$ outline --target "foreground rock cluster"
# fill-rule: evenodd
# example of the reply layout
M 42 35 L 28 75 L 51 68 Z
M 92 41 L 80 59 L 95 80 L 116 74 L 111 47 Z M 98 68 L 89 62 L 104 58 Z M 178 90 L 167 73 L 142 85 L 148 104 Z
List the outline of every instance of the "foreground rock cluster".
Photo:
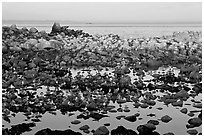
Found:
M 190 98 L 202 93 L 202 76 L 201 72 L 202 68 L 202 53 L 201 49 L 202 45 L 201 37 L 201 32 L 191 32 L 175 33 L 171 36 L 144 38 L 126 39 L 122 39 L 117 35 L 112 34 L 101 36 L 97 35 L 93 36 L 80 30 L 72 30 L 67 26 L 61 26 L 55 22 L 50 33 L 43 31 L 39 31 L 35 28 L 24 28 L 20 29 L 13 25 L 9 27 L 2 27 L 2 116 L 4 120 L 10 123 L 10 118 L 15 116 L 19 112 L 23 113 L 32 123 L 25 123 L 18 125 L 14 125 L 11 129 L 3 128 L 3 134 L 20 134 L 32 130 L 28 127 L 34 127 L 36 122 L 40 122 L 40 119 L 45 112 L 55 113 L 58 109 L 62 114 L 79 111 L 81 114 L 77 116 L 77 120 L 71 122 L 71 124 L 81 124 L 80 119 L 87 119 L 91 118 L 98 120 L 109 116 L 108 113 L 126 112 L 127 113 L 131 111 L 127 106 L 123 107 L 121 105 L 131 101 L 135 108 L 149 109 L 155 106 L 157 102 L 162 102 L 166 105 L 171 105 L 174 107 L 183 107 L 184 103 Z M 119 126 L 111 131 L 106 126 L 102 126 L 90 132 L 88 125 L 80 129 L 85 133 L 89 133 L 105 135 L 110 134 L 142 134 L 140 135 L 160 134 L 155 130 L 160 121 L 153 120 L 137 127 L 135 131 Z M 181 113 L 191 116 L 198 112 L 200 116 L 190 119 L 186 125 L 187 129 L 202 126 L 202 102 L 192 100 L 193 107 L 199 110 L 196 112 L 190 112 L 185 108 L 181 108 Z M 78 131 L 76 132 L 69 129 L 64 131 L 45 128 L 35 134 L 82 134 Z M 138 118 L 139 114 L 116 117 L 118 120 L 124 119 L 130 122 L 136 122 Z M 170 67 L 173 68 L 166 73 L 153 73 L 161 67 L 165 68 Z M 172 121 L 171 116 L 165 115 L 161 118 L 161 122 L 167 123 Z M 72 71 L 83 69 L 89 73 L 85 77 L 80 71 L 74 76 Z M 144 80 L 145 74 L 151 72 L 153 78 L 147 82 Z M 118 108 L 109 104 L 112 100 L 121 106 Z M 108 70 L 114 70 L 110 73 L 100 73 L 104 68 Z M 199 134 L 194 130 L 188 130 L 187 133 L 192 134 Z M 175 68 L 179 70 L 179 74 L 175 75 L 172 70 Z M 157 92 L 166 93 L 164 96 L 156 96 Z M 138 77 L 132 81 L 130 73 Z M 89 69 L 94 69 L 97 73 L 91 74 Z M 40 89 L 45 89 L 45 92 L 41 92 Z M 156 115 L 150 113 L 150 117 Z

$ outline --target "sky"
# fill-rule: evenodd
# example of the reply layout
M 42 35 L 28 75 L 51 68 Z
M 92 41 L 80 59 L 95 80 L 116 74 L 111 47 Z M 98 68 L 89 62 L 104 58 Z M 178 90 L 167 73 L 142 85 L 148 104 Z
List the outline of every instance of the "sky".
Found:
M 10 3 L 2 2 L 2 19 L 5 20 L 66 20 L 75 22 L 90 23 L 202 23 L 202 3 L 200 2 L 148 2 L 143 3 L 139 2 L 111 2 L 113 3 L 107 2 L 98 3 L 84 2 L 46 2 L 27 2 L 22 3 L 18 2 L 8 2 Z

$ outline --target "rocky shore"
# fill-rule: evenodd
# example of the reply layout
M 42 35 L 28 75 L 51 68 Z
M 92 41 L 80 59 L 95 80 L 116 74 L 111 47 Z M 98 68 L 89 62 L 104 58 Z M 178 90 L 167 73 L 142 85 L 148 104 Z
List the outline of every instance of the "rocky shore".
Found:
M 81 30 L 75 30 L 69 29 L 69 26 L 62 26 L 58 23 L 54 23 L 51 32 L 39 31 L 35 28 L 26 29 L 25 27 L 20 29 L 15 25 L 7 26 L 2 26 L 2 119 L 8 123 L 12 123 L 11 119 L 18 113 L 22 113 L 27 118 L 21 124 L 13 125 L 9 128 L 3 126 L 2 133 L 5 135 L 16 135 L 31 131 L 41 119 L 46 112 L 54 114 L 57 110 L 64 114 L 80 112 L 76 119 L 71 122 L 72 125 L 76 125 L 81 124 L 81 119 L 86 120 L 91 118 L 98 121 L 104 118 L 109 118 L 111 114 L 125 113 L 127 115 L 115 115 L 116 120 L 125 120 L 131 123 L 136 123 L 140 118 L 140 113 L 130 114 L 133 110 L 129 108 L 134 107 L 134 109 L 147 109 L 147 111 L 157 106 L 158 102 L 164 105 L 170 105 L 179 110 L 182 115 L 186 115 L 190 118 L 186 123 L 186 134 L 201 134 L 195 128 L 202 126 L 202 100 L 196 100 L 196 96 L 202 95 L 202 33 L 189 31 L 187 32 L 176 32 L 170 36 L 142 38 L 121 39 L 120 36 L 112 34 L 106 35 L 93 35 L 86 33 Z M 122 125 L 110 130 L 109 127 L 112 123 L 107 123 L 95 129 L 90 129 L 89 125 L 82 125 L 76 132 L 71 129 L 63 130 L 58 130 L 46 128 L 36 132 L 37 135 L 62 134 L 82 134 L 105 135 L 111 134 L 116 135 L 159 135 L 157 128 L 162 123 L 169 123 L 175 119 L 163 112 L 165 115 L 156 119 L 154 118 L 140 125 L 137 125 L 134 129 L 129 129 Z M 194 112 L 187 109 L 186 101 L 192 101 L 188 105 L 194 108 Z M 151 76 L 151 79 L 147 80 L 145 78 L 147 74 Z M 158 114 L 152 114 L 152 113 L 147 116 L 152 117 Z M 178 70 L 178 75 L 174 74 L 174 70 Z M 166 134 L 175 134 L 166 130 Z M 118 106 L 110 105 L 115 102 Z M 158 71 L 163 67 L 164 71 Z M 162 111 L 163 108 L 156 108 Z M 126 104 L 131 103 L 131 107 Z M 95 73 L 90 73 L 95 70 Z

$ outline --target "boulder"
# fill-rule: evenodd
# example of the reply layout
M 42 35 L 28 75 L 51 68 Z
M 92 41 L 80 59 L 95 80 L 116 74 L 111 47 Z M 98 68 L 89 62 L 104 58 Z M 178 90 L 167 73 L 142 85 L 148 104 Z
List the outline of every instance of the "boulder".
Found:
M 96 130 L 93 134 L 94 135 L 108 135 L 109 134 L 109 130 L 104 126 L 102 126 L 97 129 Z
M 52 27 L 51 33 L 57 33 L 61 32 L 61 27 L 59 23 L 55 22 Z

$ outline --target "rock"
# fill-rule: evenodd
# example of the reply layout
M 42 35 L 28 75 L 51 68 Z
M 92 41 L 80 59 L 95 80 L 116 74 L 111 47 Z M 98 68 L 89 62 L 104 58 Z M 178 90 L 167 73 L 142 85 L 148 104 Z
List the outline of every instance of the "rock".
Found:
M 91 102 L 91 103 L 87 105 L 87 110 L 92 111 L 97 111 L 99 109 L 94 102 Z
M 81 133 L 72 131 L 72 130 L 69 129 L 67 130 L 62 131 L 64 130 L 52 130 L 48 128 L 45 129 L 43 129 L 35 133 L 35 135 L 83 135 Z
M 57 33 L 61 32 L 61 27 L 59 23 L 55 22 L 52 27 L 51 33 Z
M 155 125 L 151 123 L 148 123 L 143 126 L 145 126 L 151 130 L 152 131 L 156 129 L 156 126 Z
M 119 112 L 123 112 L 123 109 L 122 108 L 118 108 L 117 111 Z
M 186 127 L 187 129 L 192 128 L 194 128 L 194 126 L 189 124 L 187 124 Z
M 93 134 L 94 135 L 108 135 L 109 134 L 109 130 L 104 126 L 102 126 L 97 129 L 96 130 Z
M 110 126 L 110 123 L 106 123 L 103 125 L 107 126 Z
M 148 104 L 144 103 L 139 106 L 142 108 L 147 108 L 148 106 Z
M 48 41 L 44 39 L 39 39 L 39 44 L 38 42 L 35 46 L 39 49 L 41 50 L 47 48 L 52 48 L 52 47 Z
M 126 103 L 126 100 L 118 99 L 117 102 L 119 104 Z
M 174 133 L 170 132 L 166 133 L 162 135 L 174 135 Z
M 82 123 L 78 120 L 75 120 L 70 123 L 72 124 L 78 124 Z
M 99 120 L 105 117 L 110 117 L 107 115 L 105 115 L 94 112 L 91 112 L 89 116 L 88 114 L 89 117 L 96 119 L 94 120 Z
M 81 130 L 88 130 L 90 127 L 87 125 L 85 125 L 79 128 Z
M 34 39 L 29 39 L 24 43 L 32 46 L 35 46 L 38 42 L 38 40 Z
M 116 119 L 120 120 L 121 118 L 125 118 L 127 116 L 122 115 L 120 116 L 116 116 Z
M 112 110 L 108 110 L 110 111 L 108 112 L 115 113 L 118 111 L 113 109 Z
M 137 102 L 136 102 L 133 104 L 135 108 L 138 108 L 141 104 Z
M 161 120 L 163 122 L 167 123 L 173 119 L 169 116 L 167 115 L 166 115 L 162 117 Z
M 14 30 L 18 28 L 17 27 L 15 24 L 12 24 L 10 27 L 10 29 Z
M 146 103 L 151 106 L 153 106 L 157 103 L 155 101 L 151 100 L 146 100 Z
M 183 101 L 177 101 L 179 102 L 174 102 L 173 101 L 172 106 L 177 106 L 182 107 L 183 105 Z
M 111 135 L 136 135 L 138 134 L 134 131 L 130 129 L 126 129 L 126 128 L 122 126 L 118 126 L 117 128 L 112 130 L 111 133 Z
M 128 108 L 124 108 L 124 112 L 130 112 L 130 109 Z
M 157 120 L 150 120 L 146 123 L 151 123 L 155 125 L 159 125 L 159 121 Z
M 197 135 L 198 133 L 198 131 L 194 129 L 190 130 L 188 130 L 187 133 L 191 135 Z
M 147 65 L 148 69 L 152 70 L 156 70 L 161 66 L 161 62 L 156 60 L 157 59 L 148 59 L 147 61 Z
M 188 91 L 182 90 L 178 92 L 177 92 L 174 97 L 177 98 L 188 98 L 189 96 L 190 95 L 186 92 Z
M 193 117 L 195 114 L 191 112 L 187 114 L 188 116 Z
M 199 104 L 194 104 L 193 107 L 202 109 L 202 103 L 197 103 Z
M 146 116 L 148 116 L 152 117 L 157 115 L 155 114 L 151 113 Z
M 199 118 L 191 118 L 193 119 L 189 119 L 188 122 L 190 124 L 194 126 L 194 127 L 198 127 L 202 124 L 202 120 Z
M 36 28 L 32 27 L 31 27 L 29 31 L 32 33 L 37 33 L 38 31 Z
M 89 134 L 91 132 L 88 130 L 83 130 L 84 133 Z
M 150 126 L 155 126 L 153 124 L 149 123 L 150 124 L 152 125 L 146 125 L 148 126 L 143 125 L 139 125 L 137 128 L 137 130 L 139 133 L 139 135 L 159 135 L 159 133 L 155 132 L 153 132 L 153 130 L 154 128 Z M 148 127 L 149 126 L 151 127 Z
M 187 114 L 188 111 L 187 108 L 184 108 L 179 111 L 182 113 Z
M 130 115 L 132 116 L 126 116 L 124 119 L 130 122 L 135 122 L 137 119 L 135 115 Z
M 49 42 L 52 48 L 57 49 L 62 49 L 63 45 L 63 43 L 56 40 L 51 39 L 50 41 L 49 39 Z

